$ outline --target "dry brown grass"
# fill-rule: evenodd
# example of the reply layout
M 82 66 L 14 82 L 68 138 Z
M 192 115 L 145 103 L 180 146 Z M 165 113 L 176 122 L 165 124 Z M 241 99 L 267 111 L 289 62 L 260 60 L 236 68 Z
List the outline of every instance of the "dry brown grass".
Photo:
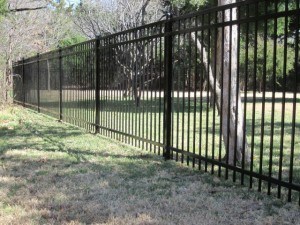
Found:
M 0 113 L 0 224 L 117 224 L 221 224 L 300 224 L 300 213 L 299 206 L 295 203 L 284 203 L 280 200 L 249 190 L 245 187 L 236 187 L 229 181 L 225 181 L 213 176 L 183 166 L 172 161 L 164 162 L 161 157 L 119 143 L 108 139 L 90 134 L 67 125 L 58 123 L 44 116 L 16 107 L 4 109 Z

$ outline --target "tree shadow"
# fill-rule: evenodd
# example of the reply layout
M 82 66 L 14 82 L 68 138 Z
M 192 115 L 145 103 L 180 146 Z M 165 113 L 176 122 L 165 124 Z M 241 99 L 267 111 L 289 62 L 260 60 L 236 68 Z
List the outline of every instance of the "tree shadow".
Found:
M 2 146 L 0 163 L 5 165 L 5 171 L 0 173 L 9 179 L 0 183 L 2 188 L 8 190 L 7 198 L 3 199 L 6 204 L 17 205 L 29 211 L 33 208 L 41 215 L 38 222 L 42 224 L 47 223 L 61 224 L 74 221 L 86 224 L 99 223 L 105 223 L 113 213 L 113 208 L 120 207 L 120 216 L 128 214 L 127 204 L 128 198 L 135 198 L 139 201 L 147 201 L 154 196 L 148 191 L 152 188 L 159 189 L 162 194 L 168 192 L 158 182 L 148 183 L 148 180 L 155 180 L 158 172 L 166 169 L 170 164 L 164 164 L 161 158 L 153 155 L 133 152 L 128 155 L 124 155 L 101 149 L 97 151 L 93 150 L 83 150 L 67 146 L 64 142 L 59 140 L 71 136 L 76 137 L 83 134 L 79 129 L 70 131 L 62 127 L 41 125 L 37 126 L 28 123 L 24 125 L 25 131 L 0 129 L 0 135 L 4 134 L 9 137 L 28 139 L 34 139 L 33 141 L 18 143 L 9 142 Z M 134 214 L 139 213 L 139 207 L 134 206 Z M 26 155 L 17 153 L 23 150 L 27 151 Z M 141 183 L 141 179 L 145 180 L 143 185 L 132 185 Z M 11 150 L 16 153 L 4 154 Z M 24 222 L 29 217 L 24 216 Z M 91 157 L 98 160 L 91 160 Z M 23 220 L 17 217 L 21 221 Z

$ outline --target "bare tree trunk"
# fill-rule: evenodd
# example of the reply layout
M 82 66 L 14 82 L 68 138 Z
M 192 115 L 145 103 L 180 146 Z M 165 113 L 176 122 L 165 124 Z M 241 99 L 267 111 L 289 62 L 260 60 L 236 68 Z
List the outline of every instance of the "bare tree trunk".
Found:
M 238 51 L 237 47 L 238 43 L 238 29 L 237 24 L 219 29 L 218 35 L 217 58 L 217 72 L 222 81 L 223 95 L 221 102 L 222 110 L 221 114 L 222 118 L 222 131 L 224 142 L 226 149 L 226 155 L 223 159 L 228 159 L 229 164 L 233 165 L 236 160 L 241 161 L 244 153 L 245 162 L 250 162 L 250 156 L 247 145 L 246 137 L 244 137 L 244 129 L 246 129 L 243 116 L 243 108 L 241 102 L 240 90 L 238 90 L 238 76 L 237 71 L 238 63 L 237 59 L 238 55 Z M 225 10 L 223 18 L 219 18 L 221 22 L 229 21 L 237 19 L 237 8 Z M 236 2 L 236 0 L 218 0 L 218 5 L 224 5 Z M 242 146 L 244 142 L 246 146 Z
M 195 33 L 191 33 L 191 37 L 194 42 L 196 43 L 199 53 L 202 57 L 204 66 L 205 66 L 206 71 L 208 71 L 208 75 L 207 82 L 208 83 L 207 88 L 208 88 L 214 92 L 215 103 L 220 114 L 221 91 L 220 86 L 218 81 L 214 78 L 212 70 L 211 65 L 208 64 L 208 60 L 207 55 L 208 55 L 206 49 L 202 44 L 196 37 Z M 215 87 L 214 89 L 214 85 L 215 83 Z M 201 91 L 203 91 L 202 89 Z
M 221 93 L 220 83 L 213 75 L 212 69 L 208 62 L 207 56 L 208 54 L 205 48 L 202 44 L 196 37 L 195 33 L 190 34 L 194 42 L 196 42 L 197 48 L 203 59 L 203 63 L 208 73 L 208 80 L 209 87 L 212 91 L 212 98 L 214 98 L 218 111 L 222 118 L 222 122 L 221 126 L 224 144 L 227 152 L 223 159 L 228 159 L 229 164 L 233 165 L 236 160 L 242 161 L 244 154 L 244 159 L 246 163 L 250 162 L 250 153 L 248 150 L 247 139 L 243 136 L 245 127 L 243 113 L 243 107 L 241 101 L 240 90 L 238 90 L 237 75 L 237 58 L 238 50 L 237 52 L 238 30 L 237 25 L 234 25 L 230 28 L 229 26 L 224 28 L 224 35 L 223 32 L 223 28 L 219 29 L 218 36 L 216 77 L 220 77 L 223 91 Z M 224 20 L 226 21 L 235 20 L 237 13 L 236 9 L 232 9 L 231 19 L 229 10 L 225 11 Z M 229 4 L 235 2 L 235 0 L 219 0 L 219 5 Z
M 5 98 L 5 102 L 11 102 L 11 100 L 9 96 L 9 93 L 12 89 L 13 84 L 12 73 L 12 44 L 11 35 L 9 35 L 8 48 L 8 50 L 6 54 L 6 60 L 5 77 L 4 92 Z

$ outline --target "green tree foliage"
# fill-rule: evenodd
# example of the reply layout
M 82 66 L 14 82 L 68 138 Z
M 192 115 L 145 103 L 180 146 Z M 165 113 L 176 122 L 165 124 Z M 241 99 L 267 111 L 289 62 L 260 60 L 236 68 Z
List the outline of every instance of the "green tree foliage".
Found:
M 294 63 L 293 65 L 295 54 L 293 46 L 293 36 L 295 29 L 300 26 L 294 23 L 296 20 L 291 17 L 286 18 L 281 17 L 275 20 L 268 20 L 266 24 L 263 22 L 258 24 L 257 31 L 257 43 L 255 47 L 255 30 L 254 23 L 249 24 L 250 27 L 248 33 L 249 42 L 247 47 L 245 41 L 247 33 L 246 28 L 245 30 L 246 25 L 241 25 L 240 35 L 241 39 L 240 44 L 240 70 L 239 74 L 242 88 L 246 74 L 246 63 L 248 67 L 247 76 L 247 83 L 248 89 L 257 88 L 255 89 L 262 92 L 264 88 L 267 90 L 271 90 L 275 84 L 276 91 L 277 90 L 284 86 L 284 74 L 286 74 L 287 83 L 289 80 L 289 76 L 293 75 L 293 71 L 295 67 Z M 183 14 L 193 11 L 200 10 L 204 7 L 212 6 L 217 4 L 217 1 L 211 0 L 174 0 L 170 1 L 177 16 Z M 281 12 L 287 10 L 296 9 L 296 1 L 292 0 L 271 0 L 259 2 L 257 15 L 267 15 L 272 13 Z M 175 49 L 180 49 L 180 52 L 174 52 L 176 58 L 178 54 L 177 66 L 176 69 L 182 72 L 188 71 L 185 67 L 186 63 L 182 62 L 181 55 L 188 54 L 188 47 L 189 43 L 180 42 L 181 46 Z M 246 15 L 246 7 L 240 9 L 239 13 L 241 18 L 244 18 L 248 16 L 252 17 L 256 15 L 255 9 L 255 5 L 253 4 L 250 9 L 250 15 Z M 211 61 L 213 61 L 214 50 L 215 46 L 211 40 Z M 206 45 L 208 40 L 208 36 L 206 36 L 206 32 L 204 32 L 203 44 Z M 287 40 L 286 49 L 284 46 L 284 37 L 287 36 Z M 180 85 L 183 86 L 186 82 L 183 77 Z M 209 39 L 214 40 L 213 31 Z M 274 46 L 275 44 L 276 56 L 274 59 Z M 246 59 L 246 47 L 248 50 L 248 55 Z M 266 38 L 264 35 L 266 25 Z M 256 87 L 254 87 L 254 79 L 256 82 Z M 203 65 L 198 64 L 199 68 Z M 203 80 L 207 79 L 204 75 Z M 285 60 L 284 55 L 286 55 L 286 63 Z M 272 80 L 274 76 L 276 80 Z
M 7 1 L 5 0 L 0 0 L 0 17 L 4 15 L 7 11 Z
M 175 17 L 176 16 L 192 12 L 199 10 L 205 7 L 212 6 L 217 4 L 215 0 L 173 0 L 169 1 L 171 4 L 173 9 L 173 13 L 175 13 Z
M 7 94 L 11 92 L 13 82 L 12 69 L 12 62 L 17 60 L 22 56 L 26 57 L 34 55 L 38 52 L 45 52 L 56 48 L 60 45 L 65 46 L 77 43 L 84 40 L 77 37 L 78 33 L 74 28 L 73 24 L 68 15 L 72 7 L 64 1 L 46 0 L 26 0 L 22 1 L 8 0 L 0 0 L 0 63 L 0 101 L 3 99 L 9 101 Z
M 86 37 L 84 37 L 80 35 L 76 35 L 74 36 L 65 38 L 59 41 L 59 46 L 62 47 L 66 47 L 76 44 L 83 42 L 87 40 Z
M 240 53 L 240 59 L 241 67 L 240 71 L 241 81 L 244 81 L 247 71 L 248 83 L 248 89 L 250 85 L 250 87 L 254 88 L 254 81 L 256 77 L 256 87 L 257 91 L 270 90 L 273 88 L 274 84 L 277 89 L 284 85 L 282 83 L 284 74 L 288 75 L 292 71 L 294 67 L 295 53 L 292 47 L 289 45 L 284 46 L 284 42 L 279 39 L 273 40 L 275 39 L 268 38 L 265 42 L 263 36 L 259 35 L 257 39 L 257 45 L 255 48 L 254 43 L 250 43 L 246 48 L 248 48 L 248 56 L 246 59 L 246 51 L 244 47 L 241 48 Z M 284 60 L 285 54 L 287 58 L 286 61 Z M 248 71 L 245 70 L 247 63 Z M 277 52 L 275 56 L 274 50 Z M 275 80 L 272 78 L 275 77 Z

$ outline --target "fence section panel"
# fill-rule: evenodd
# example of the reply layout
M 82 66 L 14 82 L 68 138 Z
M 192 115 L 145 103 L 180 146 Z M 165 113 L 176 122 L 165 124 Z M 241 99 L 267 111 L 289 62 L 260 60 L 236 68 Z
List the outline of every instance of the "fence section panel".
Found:
M 59 96 L 60 84 L 59 61 L 59 55 L 58 50 L 43 54 L 38 57 L 39 81 L 39 96 L 40 104 L 39 102 L 40 111 L 43 113 L 56 118 L 59 119 L 59 114 L 60 100 Z
M 164 33 L 164 23 L 161 22 L 113 35 L 100 39 L 100 125 L 100 133 L 110 136 L 134 145 L 140 147 L 159 152 L 159 148 L 163 143 L 163 127 L 164 79 L 164 65 L 163 61 L 164 53 Z
M 24 62 L 24 75 L 23 73 L 24 79 L 24 87 L 23 85 L 24 91 L 24 100 L 25 106 L 29 108 L 34 110 L 38 110 L 38 78 L 37 61 L 37 57 L 31 57 L 33 58 L 25 59 Z
M 296 115 L 300 115 L 299 72 L 299 1 L 279 3 L 278 1 L 249 1 L 202 11 L 194 14 L 173 19 L 173 28 L 174 42 L 173 46 L 174 64 L 173 72 L 172 127 L 172 142 L 173 158 L 203 169 L 241 182 L 262 191 L 275 194 L 280 198 L 283 191 L 289 200 L 293 194 L 299 198 L 300 184 L 299 170 L 300 160 L 300 119 Z
M 23 81 L 23 64 L 22 62 L 18 62 L 13 65 L 14 69 L 13 82 L 13 93 L 14 103 L 19 104 L 23 104 L 24 100 L 24 96 Z
M 95 76 L 95 64 L 96 66 L 95 57 L 95 41 L 93 40 L 63 49 L 62 49 L 60 54 L 61 60 L 62 88 L 62 116 L 64 121 L 71 123 L 77 126 L 85 128 L 91 131 L 95 131 L 95 87 L 96 83 Z

